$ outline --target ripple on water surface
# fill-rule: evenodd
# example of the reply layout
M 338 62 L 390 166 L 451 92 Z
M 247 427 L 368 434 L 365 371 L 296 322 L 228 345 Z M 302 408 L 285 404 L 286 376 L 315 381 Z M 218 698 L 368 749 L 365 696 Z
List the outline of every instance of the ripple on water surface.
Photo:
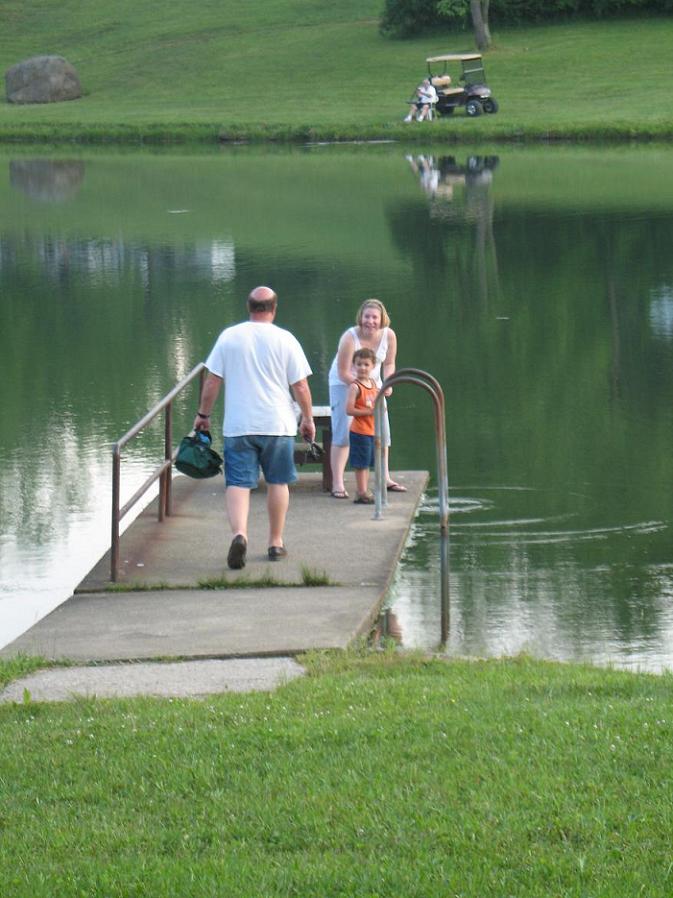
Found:
M 613 521 L 601 520 L 606 511 L 593 505 L 580 491 L 557 492 L 516 486 L 453 487 L 450 499 L 450 568 L 451 630 L 447 653 L 455 655 L 501 656 L 522 652 L 557 660 L 579 660 L 656 671 L 673 665 L 673 566 L 667 561 L 669 520 L 631 520 Z M 439 598 L 440 566 L 437 494 L 429 492 L 422 502 L 388 604 L 390 634 L 407 647 L 435 648 L 439 638 Z

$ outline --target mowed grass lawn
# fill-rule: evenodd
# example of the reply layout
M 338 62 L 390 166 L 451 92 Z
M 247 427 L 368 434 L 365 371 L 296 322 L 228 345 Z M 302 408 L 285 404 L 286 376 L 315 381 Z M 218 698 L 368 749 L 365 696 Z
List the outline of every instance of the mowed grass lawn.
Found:
M 428 127 L 403 126 L 404 103 L 425 71 L 425 56 L 473 49 L 472 33 L 440 33 L 409 41 L 393 41 L 380 36 L 377 26 L 383 0 L 341 0 L 330 5 L 322 0 L 253 0 L 237 3 L 146 0 L 142 3 L 64 0 L 11 0 L 2 4 L 0 63 L 3 71 L 20 60 L 36 54 L 58 53 L 78 68 L 86 95 L 76 102 L 20 107 L 0 101 L 0 138 L 79 137 L 98 139 L 253 137 L 427 137 Z M 673 16 L 494 31 L 495 44 L 486 57 L 487 76 L 501 107 L 500 114 L 467 121 L 463 114 L 431 126 L 439 138 L 596 137 L 623 136 L 670 137 L 673 132 L 671 59 L 673 55 Z
M 671 898 L 673 874 L 673 715 L 671 678 L 530 661 L 447 662 L 384 654 L 309 657 L 309 676 L 267 694 L 213 696 L 202 701 L 140 699 L 0 706 L 0 892 L 7 898 L 136 898 L 242 896 L 348 896 L 404 898 L 567 898 Z M 0 663 L 0 682 L 32 665 Z

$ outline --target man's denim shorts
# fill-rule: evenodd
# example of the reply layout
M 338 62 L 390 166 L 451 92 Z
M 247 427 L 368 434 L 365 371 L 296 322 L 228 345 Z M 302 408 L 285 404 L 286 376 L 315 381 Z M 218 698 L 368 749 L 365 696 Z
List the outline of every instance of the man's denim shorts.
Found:
M 350 431 L 350 447 L 349 462 L 352 469 L 367 469 L 373 467 L 375 462 L 374 456 L 375 450 L 375 437 Z
M 245 435 L 224 438 L 224 473 L 227 486 L 235 486 L 253 489 L 258 485 L 260 466 L 268 484 L 288 484 L 294 482 L 297 478 L 294 460 L 294 438 L 290 436 L 258 435 Z

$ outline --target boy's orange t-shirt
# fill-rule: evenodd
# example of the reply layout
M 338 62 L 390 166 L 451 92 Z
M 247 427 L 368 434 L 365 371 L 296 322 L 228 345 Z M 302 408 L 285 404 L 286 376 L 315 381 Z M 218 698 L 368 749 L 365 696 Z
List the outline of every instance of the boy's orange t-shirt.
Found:
M 356 409 L 368 409 L 372 411 L 370 416 L 353 417 L 350 428 L 352 432 L 371 436 L 375 436 L 374 404 L 379 391 L 375 383 L 371 380 L 372 386 L 366 388 L 362 382 L 357 381 L 359 388 L 359 392 L 355 402 Z

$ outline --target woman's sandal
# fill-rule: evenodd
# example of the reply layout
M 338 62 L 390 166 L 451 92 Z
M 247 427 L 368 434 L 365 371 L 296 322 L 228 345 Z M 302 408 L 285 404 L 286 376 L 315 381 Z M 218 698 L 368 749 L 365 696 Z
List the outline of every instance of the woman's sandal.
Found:
M 401 492 L 399 493 L 407 492 L 407 488 L 401 484 L 396 482 L 392 481 L 387 484 L 387 491 L 390 492 Z
M 344 490 L 331 490 L 331 496 L 336 499 L 349 499 L 349 494 Z

